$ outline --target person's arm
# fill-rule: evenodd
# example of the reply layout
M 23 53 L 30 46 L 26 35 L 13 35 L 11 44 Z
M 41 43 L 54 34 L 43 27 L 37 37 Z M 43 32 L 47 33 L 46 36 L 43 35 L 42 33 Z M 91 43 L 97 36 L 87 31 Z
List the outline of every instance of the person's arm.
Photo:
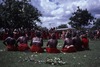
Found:
M 76 39 L 74 38 L 72 38 L 72 44 L 75 45 L 76 45 Z
M 67 44 L 68 46 L 67 40 L 64 40 L 64 42 L 63 49 Z
M 14 39 L 15 46 L 17 47 L 19 45 L 16 43 L 16 39 Z
M 66 44 L 65 40 L 62 48 L 64 48 Z
M 30 46 L 32 46 L 32 41 L 31 39 Z
M 49 39 L 46 45 L 46 47 L 48 47 L 49 43 Z
M 43 46 L 43 39 L 41 39 L 41 46 Z
M 18 45 L 19 39 L 20 39 L 19 37 L 16 41 L 15 45 Z
M 55 46 L 57 49 L 58 41 L 59 40 L 56 40 L 56 44 L 55 45 L 57 46 Z
M 3 42 L 3 43 L 6 47 L 7 45 L 7 43 L 5 39 Z
M 7 46 L 7 42 L 9 39 L 10 38 L 6 38 L 3 42 L 4 45 Z

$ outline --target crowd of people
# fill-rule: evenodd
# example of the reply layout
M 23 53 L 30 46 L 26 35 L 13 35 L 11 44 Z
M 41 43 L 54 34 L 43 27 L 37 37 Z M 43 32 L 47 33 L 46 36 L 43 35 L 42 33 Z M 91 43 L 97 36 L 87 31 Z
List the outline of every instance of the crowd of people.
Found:
M 26 30 L 21 30 L 19 33 L 18 30 L 14 30 L 12 33 L 10 29 L 10 32 L 8 32 L 7 37 L 5 34 L 4 38 L 5 38 L 3 42 L 3 44 L 7 47 L 5 48 L 9 51 L 25 51 L 29 50 L 28 51 L 41 53 L 45 51 L 48 53 L 54 53 L 67 52 L 67 53 L 79 51 L 85 50 L 89 50 L 89 40 L 87 36 L 87 32 L 81 32 L 81 33 L 74 31 L 74 32 L 70 30 L 66 31 L 62 31 L 62 33 L 59 33 L 54 30 L 50 31 L 49 34 L 43 31 L 39 31 L 35 30 L 36 31 L 31 30 L 30 35 L 29 32 Z M 58 39 L 62 39 L 63 43 L 62 44 L 62 48 L 60 49 L 56 48 L 58 47 Z M 48 40 L 45 47 L 43 47 L 44 45 L 43 40 L 46 39 Z M 30 45 L 29 42 L 28 44 L 29 40 L 31 40 Z M 61 34 L 60 36 L 58 35 Z

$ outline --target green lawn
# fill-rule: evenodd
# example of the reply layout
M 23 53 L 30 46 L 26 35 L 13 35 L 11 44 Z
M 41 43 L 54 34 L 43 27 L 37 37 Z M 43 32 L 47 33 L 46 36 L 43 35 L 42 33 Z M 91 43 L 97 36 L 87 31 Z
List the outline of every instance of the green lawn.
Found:
M 90 41 L 89 46 L 90 44 L 90 48 L 91 50 L 82 51 L 73 53 L 64 53 L 52 54 L 44 52 L 45 53 L 37 53 L 27 52 L 29 51 L 25 52 L 21 52 L 17 51 L 17 52 L 12 51 L 8 52 L 10 51 L 5 51 L 5 47 L 2 43 L 2 41 L 0 41 L 0 67 L 100 67 L 100 41 Z M 54 64 L 49 64 L 45 62 L 48 57 L 52 59 L 61 57 L 63 62 L 65 62 L 65 64 L 61 65 L 60 64 L 52 65 Z M 63 43 L 60 39 L 59 42 L 58 48 L 61 49 Z M 44 44 L 44 48 L 45 46 L 47 41 L 45 39 Z M 27 58 L 31 58 L 31 62 L 29 59 Z M 35 61 L 32 60 L 34 59 Z

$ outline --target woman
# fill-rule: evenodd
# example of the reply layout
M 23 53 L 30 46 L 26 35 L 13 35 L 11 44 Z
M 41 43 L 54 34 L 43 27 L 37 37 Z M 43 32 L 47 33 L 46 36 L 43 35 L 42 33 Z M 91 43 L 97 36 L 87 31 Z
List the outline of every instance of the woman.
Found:
M 9 33 L 9 35 L 3 42 L 3 44 L 7 47 L 5 48 L 9 51 L 16 51 L 17 49 L 17 45 L 15 45 L 16 41 L 13 37 L 13 33 Z
M 80 36 L 79 38 L 79 34 L 75 33 L 74 33 L 72 38 L 73 42 L 73 44 L 75 47 L 77 51 L 82 51 L 83 50 L 82 46 L 82 42 Z
M 57 49 L 57 46 L 58 42 L 56 38 L 56 36 L 57 35 L 53 34 L 51 35 L 51 39 L 49 39 L 46 46 L 48 46 L 46 48 L 46 52 L 51 53 L 60 53 L 60 50 Z
M 24 51 L 29 49 L 28 42 L 27 36 L 26 38 L 24 31 L 22 34 L 21 32 L 21 36 L 17 39 L 17 43 L 19 43 L 18 48 L 19 51 Z
M 65 33 L 66 35 L 65 31 L 62 31 L 61 38 L 63 41 L 65 38 Z
M 62 48 L 62 52 L 68 52 L 68 53 L 72 52 L 76 52 L 76 50 L 73 44 L 72 38 L 71 37 L 71 33 L 67 33 L 66 37 L 64 41 L 64 44 Z
M 83 49 L 88 50 L 89 50 L 89 41 L 86 34 L 85 33 L 81 35 L 82 45 Z
M 36 32 L 35 34 L 36 36 L 32 38 L 32 40 L 30 46 L 31 46 L 30 51 L 35 52 L 40 52 L 38 53 L 44 52 L 43 47 L 42 49 L 43 43 L 43 39 L 41 37 L 41 33 L 40 32 Z

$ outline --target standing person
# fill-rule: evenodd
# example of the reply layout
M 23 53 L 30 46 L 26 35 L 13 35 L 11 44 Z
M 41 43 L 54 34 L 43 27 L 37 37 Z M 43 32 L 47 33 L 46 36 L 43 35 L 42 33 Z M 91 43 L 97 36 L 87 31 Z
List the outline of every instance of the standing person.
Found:
M 18 50 L 20 51 L 24 51 L 29 49 L 28 42 L 28 41 L 27 37 L 26 37 L 24 32 L 22 32 L 20 37 L 18 38 L 16 43 L 20 45 L 18 45 Z
M 73 42 L 71 36 L 72 36 L 71 33 L 67 33 L 66 36 L 65 41 L 64 39 L 64 44 L 62 48 L 62 52 L 68 52 L 68 53 L 72 52 L 76 52 L 76 48 L 74 47 Z
M 60 53 L 60 50 L 57 49 L 57 46 L 58 42 L 56 38 L 56 35 L 54 33 L 50 36 L 52 37 L 48 40 L 46 47 L 46 51 L 49 53 Z
M 9 35 L 3 42 L 3 44 L 7 47 L 5 48 L 9 51 L 16 51 L 17 49 L 17 45 L 15 44 L 16 42 L 15 38 L 13 38 L 13 33 L 9 33 L 8 35 Z
M 36 36 L 32 38 L 30 46 L 31 46 L 30 49 L 30 51 L 35 52 L 40 52 L 38 53 L 44 52 L 43 47 L 42 49 L 43 43 L 43 39 L 41 37 L 41 33 L 39 31 L 35 33 Z
M 62 31 L 61 38 L 63 41 L 65 38 L 66 32 L 64 31 Z
M 86 34 L 84 32 L 81 36 L 82 44 L 83 49 L 88 50 L 89 50 L 89 39 L 88 39 Z
M 57 39 L 59 39 L 59 32 L 56 31 L 55 34 Z

